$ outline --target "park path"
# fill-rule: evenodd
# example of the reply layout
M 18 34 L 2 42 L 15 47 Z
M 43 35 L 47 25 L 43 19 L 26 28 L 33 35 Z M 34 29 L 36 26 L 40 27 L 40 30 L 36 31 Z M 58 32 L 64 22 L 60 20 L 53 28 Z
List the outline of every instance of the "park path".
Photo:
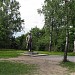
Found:
M 19 62 L 27 64 L 37 64 L 38 65 L 38 69 L 36 74 L 35 75 L 75 75 L 75 73 L 73 73 L 69 74 L 68 70 L 67 69 L 62 67 L 59 65 L 60 63 L 63 59 L 63 57 L 61 56 L 51 56 L 53 55 L 49 56 L 23 56 L 25 55 L 14 58 L 9 58 L 5 59 L 1 58 L 0 60 L 7 60 L 12 61 Z M 75 62 L 75 57 L 68 57 L 69 60 Z

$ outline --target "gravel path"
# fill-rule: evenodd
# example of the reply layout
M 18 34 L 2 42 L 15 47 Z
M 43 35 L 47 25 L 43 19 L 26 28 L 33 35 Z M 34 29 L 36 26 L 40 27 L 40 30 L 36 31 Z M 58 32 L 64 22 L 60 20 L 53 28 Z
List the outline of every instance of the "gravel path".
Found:
M 4 58 L 0 59 L 0 62 L 2 60 L 6 60 L 20 62 L 30 64 L 37 64 L 39 69 L 38 68 L 37 74 L 34 75 L 69 75 L 68 69 L 67 71 L 67 69 L 62 67 L 59 65 L 60 63 L 63 59 L 63 57 L 61 56 L 54 56 L 50 55 L 52 56 L 21 56 L 14 58 L 2 59 Z M 68 57 L 69 60 L 75 62 L 75 59 L 74 61 L 75 57 Z M 70 74 L 70 75 L 75 75 L 75 73 L 74 73 Z

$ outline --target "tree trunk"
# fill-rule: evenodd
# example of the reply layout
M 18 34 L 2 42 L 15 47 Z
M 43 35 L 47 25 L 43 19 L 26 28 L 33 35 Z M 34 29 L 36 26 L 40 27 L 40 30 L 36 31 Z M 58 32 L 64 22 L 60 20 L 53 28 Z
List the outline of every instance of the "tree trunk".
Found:
M 53 17 L 51 18 L 52 20 L 52 24 L 50 30 L 50 39 L 49 50 L 50 52 L 52 49 L 52 38 L 53 26 Z
M 64 60 L 62 61 L 67 62 L 67 54 L 68 50 L 69 38 L 69 33 L 67 28 L 66 33 L 66 41 L 64 54 Z
M 52 49 L 52 33 L 50 33 L 50 39 L 49 50 L 50 52 Z
M 75 32 L 73 32 L 74 34 L 74 47 L 73 51 L 75 54 Z M 74 21 L 73 23 L 73 28 L 74 26 Z
M 75 39 L 74 42 L 74 48 L 73 52 L 75 52 Z
M 68 15 L 69 11 L 68 13 L 68 8 L 66 4 L 67 4 L 68 0 L 65 0 L 66 11 L 67 15 L 66 28 L 66 41 L 64 54 L 64 60 L 62 61 L 67 62 L 68 61 L 67 58 L 68 46 L 69 40 L 69 36 L 68 23 L 68 19 L 69 19 Z

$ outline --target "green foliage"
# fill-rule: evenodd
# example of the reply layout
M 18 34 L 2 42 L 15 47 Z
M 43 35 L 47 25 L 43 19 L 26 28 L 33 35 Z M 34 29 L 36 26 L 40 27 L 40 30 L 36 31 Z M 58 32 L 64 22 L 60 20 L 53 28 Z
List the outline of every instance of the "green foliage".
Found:
M 46 49 L 48 46 L 47 47 L 48 43 L 48 37 L 45 36 L 45 30 L 43 29 L 40 30 L 40 29 L 36 27 L 32 29 L 31 28 L 32 38 L 33 36 L 32 41 L 33 39 L 32 44 L 33 50 L 46 50 Z
M 17 49 L 21 49 L 25 50 L 26 48 L 26 35 L 22 35 L 21 37 L 18 37 L 14 40 L 16 41 Z
M 32 31 L 30 31 L 32 34 L 32 49 L 35 50 L 48 50 L 49 46 L 49 35 L 46 36 L 45 34 L 45 30 L 44 29 L 40 29 L 36 27 L 30 30 Z M 18 48 L 18 49 L 22 49 L 26 50 L 26 45 L 27 45 L 26 41 L 26 37 L 28 33 L 26 34 L 21 36 L 16 38 L 16 40 L 15 38 Z
M 47 37 L 47 35 L 50 35 L 50 42 L 51 40 L 50 45 L 52 51 L 55 50 L 56 52 L 56 50 L 60 51 L 64 51 L 65 47 L 66 38 L 66 34 L 70 33 L 69 34 L 69 37 L 68 35 L 69 39 L 69 43 L 68 41 L 69 46 L 68 51 L 73 51 L 74 47 L 73 49 L 74 34 L 75 36 L 74 32 L 75 34 L 75 20 L 74 22 L 75 12 L 74 14 L 75 10 L 74 8 L 75 6 L 75 1 L 73 0 L 69 1 L 65 2 L 67 1 L 57 0 L 45 0 L 44 3 L 42 10 L 37 11 L 40 13 L 43 13 L 45 18 L 45 23 L 44 27 L 46 32 L 45 32 Z
M 66 36 L 66 30 L 68 34 L 69 33 L 68 39 L 69 37 L 68 48 L 69 46 L 68 50 L 70 53 L 70 51 L 72 52 L 74 48 L 72 47 L 74 47 L 75 33 L 75 19 L 74 21 L 75 15 L 75 2 L 74 0 L 68 1 L 66 4 L 65 1 L 59 0 L 45 0 L 44 3 L 43 7 L 42 5 L 42 10 L 37 9 L 39 10 L 38 11 L 39 13 L 43 13 L 45 18 L 45 23 L 43 28 L 41 29 L 40 29 L 36 27 L 31 29 L 30 31 L 32 34 L 32 38 L 33 36 L 32 41 L 33 39 L 32 44 L 33 51 L 34 50 L 49 50 L 51 48 L 52 51 L 63 51 L 65 50 Z M 1 36 L 0 34 L 1 38 L 0 36 L 1 41 L 0 44 L 1 44 L 0 46 L 3 47 L 7 48 L 11 43 L 11 47 L 10 48 L 20 49 L 24 49 L 25 51 L 26 47 L 26 40 L 25 40 L 28 33 L 19 37 L 13 39 L 13 37 L 11 37 L 11 39 L 6 36 L 7 34 L 11 34 L 12 36 L 13 32 L 15 32 L 20 30 L 22 29 L 18 29 L 20 28 L 21 28 L 21 24 L 23 21 L 19 16 L 18 18 L 18 14 L 20 17 L 20 14 L 18 10 L 19 8 L 19 3 L 15 1 L 14 3 L 12 2 L 10 6 L 11 6 L 10 10 L 12 11 L 10 14 L 6 15 L 5 14 L 1 9 L 0 12 L 1 10 L 0 14 L 2 12 L 4 13 L 1 16 L 3 17 L 1 18 L 0 17 L 1 22 L 0 29 L 1 31 L 0 32 Z M 6 17 L 10 18 L 10 21 L 6 19 L 4 17 L 5 16 Z M 13 16 L 14 13 L 17 18 L 15 19 Z M 8 28 L 6 31 L 4 25 Z M 0 6 L 2 6 L 2 2 L 1 1 Z M 5 20 L 5 23 L 3 23 L 3 22 L 4 18 Z M 11 33 L 9 29 L 11 29 L 12 33 Z M 9 43 L 7 44 L 6 42 L 8 41 Z M 8 23 L 10 24 L 6 24 L 6 22 Z M 18 26 L 18 27 L 19 28 L 15 27 Z M 5 39 L 7 38 L 8 40 Z M 7 1 L 6 3 L 8 3 Z M 17 10 L 17 14 L 16 12 Z M 13 17 L 13 21 L 12 19 Z M 4 8 L 5 10 L 5 7 Z M 13 41 L 10 41 L 11 40 Z
M 36 50 L 41 50 L 39 51 L 44 50 L 42 51 L 47 50 L 49 49 L 49 36 L 47 36 L 43 35 L 38 41 L 38 49 Z
M 21 19 L 19 10 L 20 6 L 19 7 L 19 2 L 18 2 L 15 0 L 10 1 L 12 0 L 3 0 L 5 1 L 1 0 L 0 1 L 0 48 L 10 48 L 11 41 L 10 41 L 12 36 L 14 33 L 15 32 L 21 31 L 22 29 L 22 23 L 25 22 Z M 7 44 L 7 42 L 8 42 L 8 43 Z

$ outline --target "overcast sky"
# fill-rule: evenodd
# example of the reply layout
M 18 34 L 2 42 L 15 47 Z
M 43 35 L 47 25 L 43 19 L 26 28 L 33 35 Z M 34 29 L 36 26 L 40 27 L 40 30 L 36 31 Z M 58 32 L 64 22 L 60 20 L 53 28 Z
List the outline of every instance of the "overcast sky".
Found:
M 19 12 L 20 10 L 21 16 L 21 18 L 25 20 L 24 30 L 26 34 L 31 28 L 34 28 L 36 26 L 41 29 L 43 27 L 44 23 L 44 16 L 39 14 L 38 15 L 37 9 L 42 8 L 42 6 L 44 2 L 44 0 L 16 0 L 19 1 L 20 5 L 21 6 Z M 15 34 L 16 36 L 20 36 L 23 32 Z

